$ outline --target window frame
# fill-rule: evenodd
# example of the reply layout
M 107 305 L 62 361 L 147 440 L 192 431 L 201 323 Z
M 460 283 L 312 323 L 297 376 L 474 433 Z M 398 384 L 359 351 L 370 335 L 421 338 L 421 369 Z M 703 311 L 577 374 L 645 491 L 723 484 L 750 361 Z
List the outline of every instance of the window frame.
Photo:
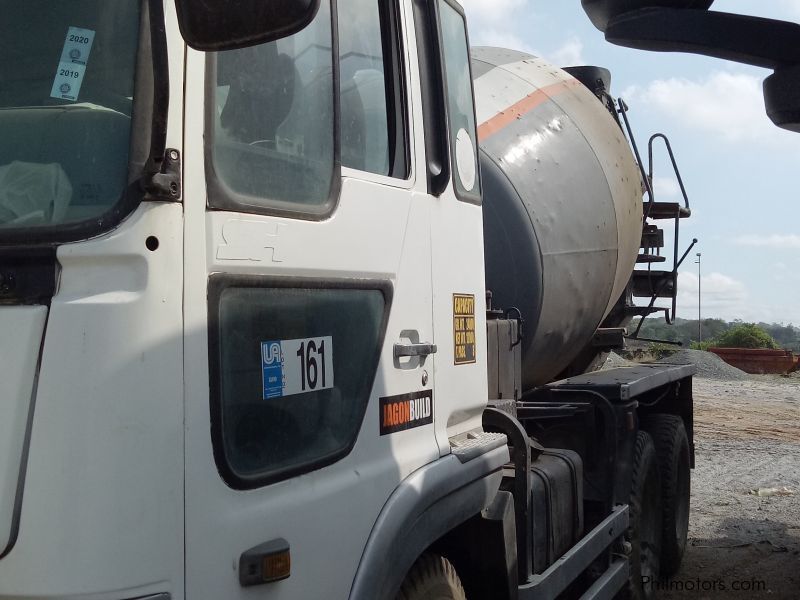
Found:
M 213 456 L 220 476 L 229 487 L 236 490 L 250 490 L 260 488 L 318 470 L 335 463 L 349 455 L 360 437 L 366 415 L 373 393 L 373 389 L 385 343 L 394 290 L 392 282 L 384 280 L 371 280 L 357 281 L 346 279 L 333 279 L 247 275 L 216 273 L 208 277 L 208 364 L 210 425 Z M 367 394 L 360 408 L 360 417 L 348 444 L 337 451 L 317 458 L 260 474 L 244 476 L 236 472 L 229 463 L 225 450 L 220 345 L 220 305 L 223 292 L 229 288 L 347 290 L 378 291 L 383 295 L 384 307 L 371 364 L 368 370 L 372 380 Z
M 438 197 L 446 191 L 450 178 L 450 170 L 448 133 L 449 129 L 445 104 L 445 94 L 442 78 L 443 71 L 438 32 L 439 28 L 435 0 L 413 0 L 413 18 L 416 41 L 421 99 L 427 188 L 428 194 Z
M 404 58 L 406 53 L 400 20 L 399 0 L 391 0 L 387 1 L 377 0 L 381 23 L 381 37 L 384 61 L 384 78 L 386 94 L 390 156 L 390 171 L 386 176 L 393 179 L 408 180 L 411 175 L 411 166 L 410 137 L 408 111 L 409 102 L 408 97 L 407 75 Z
M 388 110 L 395 110 L 395 121 L 402 124 L 404 150 L 405 172 L 403 176 L 393 174 L 397 167 L 393 167 L 392 174 L 386 175 L 378 174 L 342 164 L 342 179 L 351 179 L 378 184 L 387 187 L 403 189 L 414 188 L 417 168 L 415 161 L 414 127 L 412 113 L 412 101 L 409 95 L 413 85 L 410 79 L 411 67 L 405 39 L 406 32 L 403 6 L 399 0 L 389 0 L 388 4 L 393 22 L 391 36 L 395 55 L 390 58 L 396 62 L 393 72 L 394 82 L 394 106 Z M 384 63 L 387 63 L 387 36 L 381 35 L 384 46 Z M 380 0 L 379 10 L 382 14 L 385 10 L 383 0 Z M 396 111 L 399 102 L 401 106 L 401 111 Z M 382 27 L 385 22 L 381 13 Z M 389 81 L 384 77 L 387 86 Z
M 439 0 L 414 0 L 414 15 L 422 93 L 428 189 L 430 195 L 439 196 L 452 186 L 454 194 L 459 201 L 480 206 L 483 198 L 483 192 L 480 168 L 480 147 L 478 139 L 472 64 L 466 15 L 463 7 L 453 0 L 443 0 L 463 19 L 470 85 L 471 89 L 473 121 L 476 129 L 471 133 L 475 150 L 476 191 L 462 193 L 454 181 L 458 171 L 456 163 L 454 132 L 450 131 L 450 120 L 449 93 L 445 60 Z
M 239 193 L 230 188 L 222 178 L 218 176 L 214 164 L 214 156 L 217 62 L 217 52 L 207 52 L 205 61 L 204 154 L 205 178 L 207 196 L 207 207 L 212 210 L 218 210 L 249 214 L 284 217 L 310 221 L 321 221 L 330 218 L 338 207 L 342 183 L 341 144 L 340 124 L 341 120 L 340 99 L 338 13 L 336 0 L 329 0 L 330 8 L 331 56 L 333 103 L 333 163 L 327 201 L 317 205 L 302 205 L 291 202 Z
M 470 52 L 469 27 L 468 29 L 466 14 L 462 6 L 454 0 L 430 0 L 430 4 L 434 7 L 439 57 L 439 63 L 441 70 L 442 86 L 447 134 L 452 189 L 457 199 L 463 202 L 480 206 L 482 202 L 482 184 L 480 168 L 480 148 L 477 133 L 477 124 L 472 63 Z M 441 15 L 439 7 L 439 2 L 444 2 L 458 14 L 463 22 L 466 47 L 468 69 L 474 131 L 468 132 L 472 137 L 472 141 L 474 148 L 476 179 L 474 189 L 468 192 L 462 192 L 456 182 L 458 171 L 455 143 L 456 132 L 451 131 L 450 108 L 450 93 L 447 75 L 447 61 L 445 57 Z
M 380 26 L 380 33 L 383 64 L 384 93 L 387 115 L 387 145 L 389 152 L 389 172 L 385 174 L 357 168 L 342 164 L 343 176 L 350 176 L 354 174 L 361 179 L 371 179 L 387 185 L 397 186 L 397 183 L 410 180 L 413 172 L 410 138 L 411 134 L 410 128 L 408 71 L 405 59 L 406 54 L 399 0 L 376 0 Z M 337 53 L 337 59 L 341 61 L 341 55 Z M 337 19 L 337 30 L 340 23 Z

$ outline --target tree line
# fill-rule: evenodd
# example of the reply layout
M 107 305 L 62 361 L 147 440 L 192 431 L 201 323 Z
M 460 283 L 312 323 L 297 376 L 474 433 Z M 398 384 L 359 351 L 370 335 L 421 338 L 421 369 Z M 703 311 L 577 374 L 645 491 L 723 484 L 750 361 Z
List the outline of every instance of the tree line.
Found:
M 728 321 L 712 318 L 702 319 L 702 343 L 698 321 L 678 318 L 670 325 L 662 318 L 646 318 L 638 337 L 659 341 L 680 342 L 685 347 L 705 348 L 713 345 L 743 347 L 785 348 L 800 353 L 800 327 L 789 324 L 747 323 L 741 320 Z M 636 318 L 628 328 L 629 332 L 634 332 L 638 322 Z

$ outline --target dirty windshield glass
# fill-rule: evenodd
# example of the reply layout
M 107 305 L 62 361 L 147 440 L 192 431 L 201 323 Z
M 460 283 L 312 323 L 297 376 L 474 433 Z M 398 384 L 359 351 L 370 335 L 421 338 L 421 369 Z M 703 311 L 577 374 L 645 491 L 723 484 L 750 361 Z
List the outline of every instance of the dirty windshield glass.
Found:
M 121 198 L 127 182 L 131 116 L 134 90 L 134 78 L 140 19 L 139 0 L 0 0 L 0 54 L 3 63 L 0 69 L 0 238 L 4 229 L 56 228 L 61 225 L 93 219 L 109 211 Z

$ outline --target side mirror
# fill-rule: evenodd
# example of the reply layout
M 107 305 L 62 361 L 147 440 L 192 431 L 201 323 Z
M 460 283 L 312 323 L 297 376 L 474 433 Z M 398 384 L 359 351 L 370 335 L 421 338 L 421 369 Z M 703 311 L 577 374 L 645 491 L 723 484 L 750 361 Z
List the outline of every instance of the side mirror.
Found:
M 203 51 L 213 51 L 235 49 L 264 43 L 287 37 L 301 30 L 313 20 L 319 8 L 320 0 L 238 0 L 234 2 L 224 2 L 217 0 L 175 0 L 181 33 L 187 44 L 192 48 Z
M 608 25 L 611 20 L 623 14 L 646 8 L 670 8 L 707 10 L 715 0 L 581 0 L 584 10 L 597 28 L 601 31 L 605 32 Z
M 800 66 L 793 66 L 778 69 L 764 81 L 763 87 L 767 114 L 774 123 L 781 128 L 800 133 Z

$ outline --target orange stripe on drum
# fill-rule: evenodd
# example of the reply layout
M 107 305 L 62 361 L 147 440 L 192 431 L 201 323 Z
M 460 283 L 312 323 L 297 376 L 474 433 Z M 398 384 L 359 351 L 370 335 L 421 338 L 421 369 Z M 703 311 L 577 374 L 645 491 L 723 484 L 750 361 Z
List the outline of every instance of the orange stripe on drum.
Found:
M 561 94 L 573 87 L 582 85 L 577 79 L 568 79 L 536 90 L 524 98 L 483 123 L 478 127 L 478 135 L 479 141 L 483 141 L 506 127 L 516 120 L 530 112 L 554 96 Z

